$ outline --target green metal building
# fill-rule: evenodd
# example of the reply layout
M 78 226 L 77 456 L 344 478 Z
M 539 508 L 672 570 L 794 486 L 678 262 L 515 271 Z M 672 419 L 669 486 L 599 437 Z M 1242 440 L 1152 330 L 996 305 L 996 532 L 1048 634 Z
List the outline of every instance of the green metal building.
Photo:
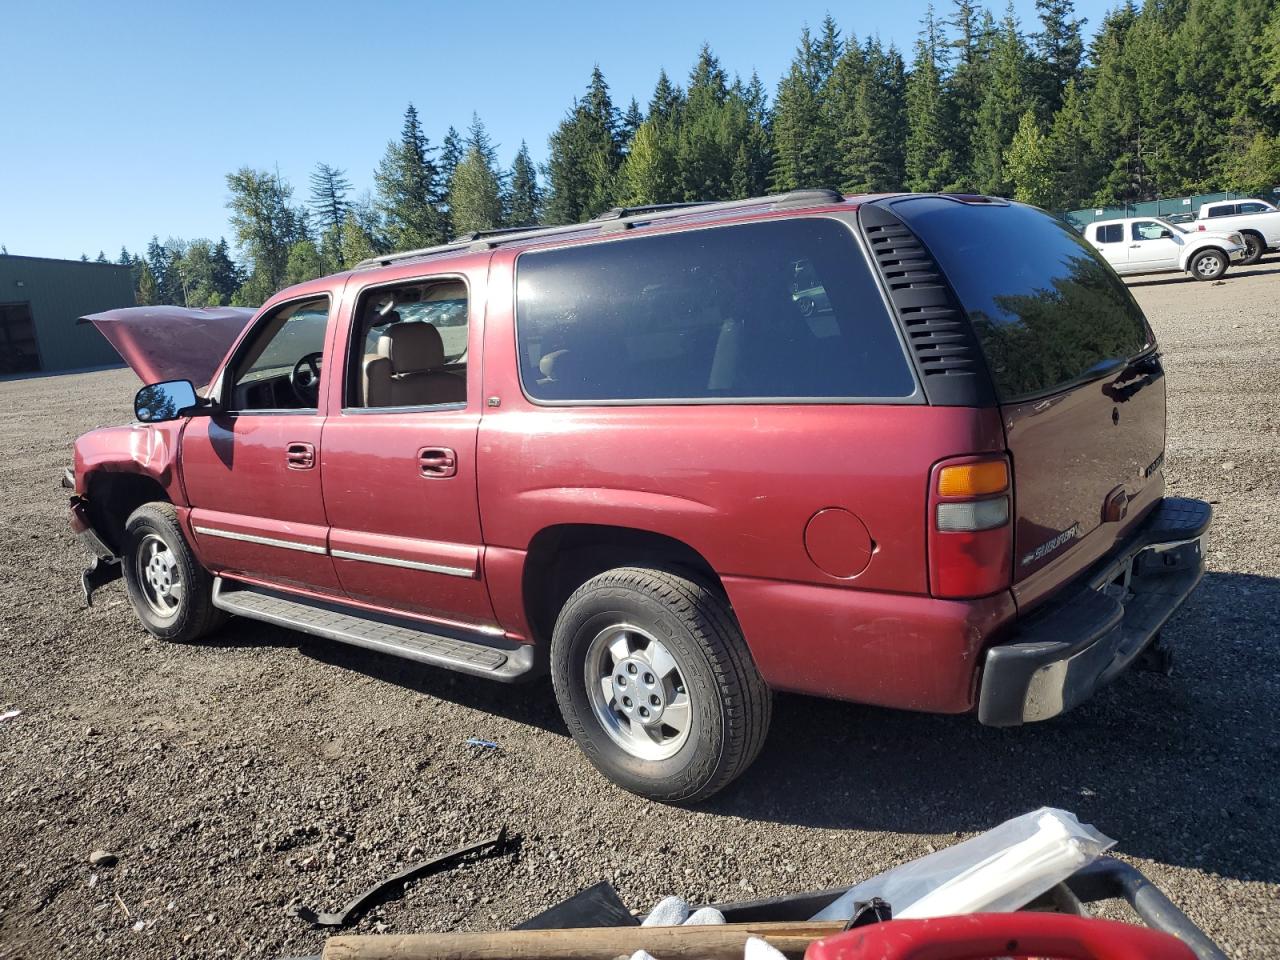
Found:
M 130 267 L 120 265 L 0 254 L 0 374 L 69 370 L 120 363 L 120 357 L 91 324 L 76 324 L 81 316 L 115 308 L 135 305 Z

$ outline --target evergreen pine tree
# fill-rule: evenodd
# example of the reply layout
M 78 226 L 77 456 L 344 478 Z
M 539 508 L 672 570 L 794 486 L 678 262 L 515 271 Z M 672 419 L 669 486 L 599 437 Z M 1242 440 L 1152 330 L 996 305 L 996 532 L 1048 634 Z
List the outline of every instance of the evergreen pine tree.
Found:
M 445 221 L 437 204 L 438 188 L 438 172 L 431 158 L 433 150 L 421 127 L 416 109 L 411 103 L 406 110 L 400 138 L 390 141 L 374 176 L 377 194 L 377 207 L 385 222 L 385 229 L 392 248 L 400 250 L 422 248 L 443 242 L 445 234 Z
M 1125 5 L 1107 14 L 1091 46 L 1089 68 L 1085 75 L 1090 88 L 1090 101 L 1087 119 L 1091 152 L 1099 161 L 1101 174 L 1093 201 L 1100 204 L 1135 201 L 1149 195 L 1150 183 L 1142 152 L 1142 131 L 1143 119 L 1139 102 L 1136 69 L 1129 42 L 1139 13 L 1130 0 Z
M 220 237 L 218 242 L 213 248 L 210 256 L 211 266 L 211 283 L 213 290 L 217 293 L 220 303 L 229 304 L 243 281 L 238 267 L 230 254 L 229 245 L 224 237 Z
M 772 159 L 771 154 L 771 116 L 764 86 L 758 74 L 754 70 L 746 86 L 741 86 L 739 94 L 746 109 L 748 122 L 746 134 L 734 159 L 733 172 L 732 196 L 739 199 L 767 194 Z
M 333 167 L 325 163 L 318 163 L 310 178 L 311 184 L 311 207 L 317 219 L 320 240 L 319 251 L 322 264 L 338 269 L 346 266 L 338 240 L 347 209 L 347 197 L 352 186 L 345 176 L 345 171 Z
M 828 54 L 822 43 L 816 44 L 806 26 L 787 74 L 781 81 L 775 98 L 772 131 L 773 164 L 771 174 L 771 188 L 776 191 L 828 185 L 832 179 L 835 153 L 834 137 L 824 120 L 819 93 L 829 79 Z M 835 42 L 829 39 L 824 37 L 824 43 Z
M 954 54 L 954 68 L 945 79 L 944 116 L 946 124 L 945 137 L 955 154 L 955 177 L 946 187 L 955 190 L 974 190 L 972 144 L 986 83 L 987 63 L 983 48 L 993 40 L 984 26 L 980 10 L 972 0 L 953 0 L 953 16 L 946 24 L 956 30 L 956 36 L 949 42 Z
M 680 195 L 676 159 L 671 142 L 663 136 L 662 123 L 659 119 L 652 117 L 641 124 L 632 142 L 632 146 L 620 169 L 618 187 L 618 203 L 624 205 L 639 205 L 672 202 Z
M 1046 140 L 1039 127 L 1034 110 L 1028 108 L 1022 115 L 1004 160 L 1013 189 L 1014 199 L 1041 207 L 1051 207 L 1053 200 L 1054 186 L 1052 169 L 1049 160 Z
M 547 171 L 549 182 L 547 217 L 553 223 L 579 222 L 606 210 L 612 204 L 621 160 L 621 146 L 618 136 L 618 120 L 602 73 L 597 65 L 593 70 L 587 93 L 582 101 L 578 101 L 550 137 Z
M 157 296 L 157 284 L 153 273 L 147 261 L 143 261 L 140 266 L 138 280 L 135 286 L 135 299 L 137 304 L 141 306 L 155 305 L 159 302 Z
M 829 13 L 824 16 L 818 38 L 812 45 L 812 72 L 816 86 L 821 88 L 832 74 L 845 46 L 836 23 Z
M 930 4 L 917 41 L 912 69 L 906 81 L 906 129 L 905 162 L 906 188 L 915 191 L 936 191 L 944 189 L 955 181 L 957 159 L 948 138 L 948 122 L 943 79 L 945 65 L 939 28 Z
M 733 166 L 749 124 L 747 107 L 740 94 L 730 90 L 725 72 L 708 45 L 704 44 L 690 76 L 679 128 L 676 151 L 676 163 L 679 181 L 678 198 L 687 201 L 726 199 L 732 194 Z
M 999 32 L 993 43 L 991 59 L 972 138 L 971 167 L 974 186 L 979 192 L 996 195 L 1008 195 L 1012 182 L 1003 174 L 1004 155 L 1018 129 L 1021 115 L 1033 105 L 1029 65 L 1029 52 L 1019 31 L 1016 15 L 1010 2 Z
M 1067 82 L 1079 78 L 1084 47 L 1082 32 L 1086 20 L 1073 18 L 1074 8 L 1073 0 L 1035 0 L 1041 27 L 1033 36 L 1037 93 L 1044 116 L 1049 116 L 1061 107 Z
M 1045 146 L 1053 183 L 1053 190 L 1047 206 L 1056 210 L 1066 210 L 1080 207 L 1089 202 L 1097 189 L 1100 175 L 1100 165 L 1092 147 L 1085 107 L 1085 100 L 1075 79 L 1070 79 L 1064 88 L 1062 106 L 1054 116 Z
M 622 117 L 620 129 L 620 137 L 622 146 L 624 150 L 628 149 L 640 124 L 644 121 L 644 116 L 636 99 L 632 97 L 627 110 Z
M 437 200 L 441 203 L 445 202 L 445 196 L 454 171 L 465 155 L 465 148 L 462 136 L 454 127 L 450 125 L 442 141 L 438 165 L 439 190 Z
M 666 72 L 663 68 L 659 73 L 659 77 L 650 101 L 647 118 L 665 121 L 674 121 L 683 103 L 683 94 L 679 87 L 672 85 Z
M 483 139 L 473 138 L 463 159 L 455 169 L 448 196 L 451 220 L 456 236 L 479 230 L 501 227 L 503 223 L 501 189 L 498 175 L 485 152 Z
M 543 200 L 541 190 L 537 178 L 537 172 L 528 150 L 526 142 L 522 142 L 512 166 L 509 177 L 509 194 L 506 205 L 508 226 L 532 226 L 539 222 Z
M 145 260 L 154 287 L 151 291 L 151 298 L 146 303 L 151 304 L 159 303 L 160 292 L 165 287 L 170 265 L 172 258 L 169 252 L 159 240 L 157 235 L 153 235 L 146 248 Z

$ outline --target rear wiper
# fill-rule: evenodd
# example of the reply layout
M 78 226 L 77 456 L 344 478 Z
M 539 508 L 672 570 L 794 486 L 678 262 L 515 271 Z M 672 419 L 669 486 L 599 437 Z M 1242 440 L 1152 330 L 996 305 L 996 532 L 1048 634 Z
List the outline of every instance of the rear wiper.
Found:
M 1128 361 L 1122 358 L 1112 357 L 1100 361 L 1089 368 L 1082 375 L 1082 379 L 1095 379 L 1127 365 Z

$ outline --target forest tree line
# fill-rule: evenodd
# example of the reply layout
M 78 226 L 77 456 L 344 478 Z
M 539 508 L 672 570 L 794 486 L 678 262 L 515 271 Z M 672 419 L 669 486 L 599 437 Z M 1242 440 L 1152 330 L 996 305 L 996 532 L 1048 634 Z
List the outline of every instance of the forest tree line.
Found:
M 815 30 L 803 29 L 793 60 L 770 94 L 758 75 L 732 77 L 707 44 L 682 84 L 661 70 L 648 104 L 616 105 L 599 66 L 549 138 L 547 162 L 538 170 L 524 142 L 505 167 L 479 116 L 462 133 L 450 125 L 437 148 L 412 104 L 372 176 L 372 189 L 356 193 L 345 171 L 318 162 L 303 197 L 274 172 L 246 167 L 226 176 L 234 257 L 226 241 L 153 239 L 144 254 L 122 250 L 118 262 L 133 265 L 140 303 L 257 305 L 281 287 L 347 268 L 375 254 L 430 246 L 478 229 L 582 221 L 618 205 L 740 198 L 810 186 L 834 186 L 846 192 L 953 191 L 1008 196 L 1055 211 L 1225 189 L 1255 194 L 1280 183 L 1280 0 L 1131 0 L 1107 13 L 1089 41 L 1071 0 L 1036 0 L 1036 23 L 1023 25 L 1010 7 L 999 17 L 972 0 L 953 0 L 943 16 L 930 7 L 911 51 L 845 31 L 830 16 Z

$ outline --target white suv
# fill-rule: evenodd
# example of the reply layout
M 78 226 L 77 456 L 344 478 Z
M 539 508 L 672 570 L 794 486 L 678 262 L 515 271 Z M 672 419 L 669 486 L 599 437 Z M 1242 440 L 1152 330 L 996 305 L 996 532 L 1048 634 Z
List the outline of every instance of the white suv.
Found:
M 1239 233 L 1202 231 L 1190 232 L 1166 220 L 1157 218 L 1127 218 L 1087 224 L 1084 233 L 1086 239 L 1098 249 L 1116 272 L 1124 275 L 1174 271 L 1188 272 L 1198 280 L 1215 280 L 1223 275 L 1232 261 L 1242 259 L 1246 248 Z

